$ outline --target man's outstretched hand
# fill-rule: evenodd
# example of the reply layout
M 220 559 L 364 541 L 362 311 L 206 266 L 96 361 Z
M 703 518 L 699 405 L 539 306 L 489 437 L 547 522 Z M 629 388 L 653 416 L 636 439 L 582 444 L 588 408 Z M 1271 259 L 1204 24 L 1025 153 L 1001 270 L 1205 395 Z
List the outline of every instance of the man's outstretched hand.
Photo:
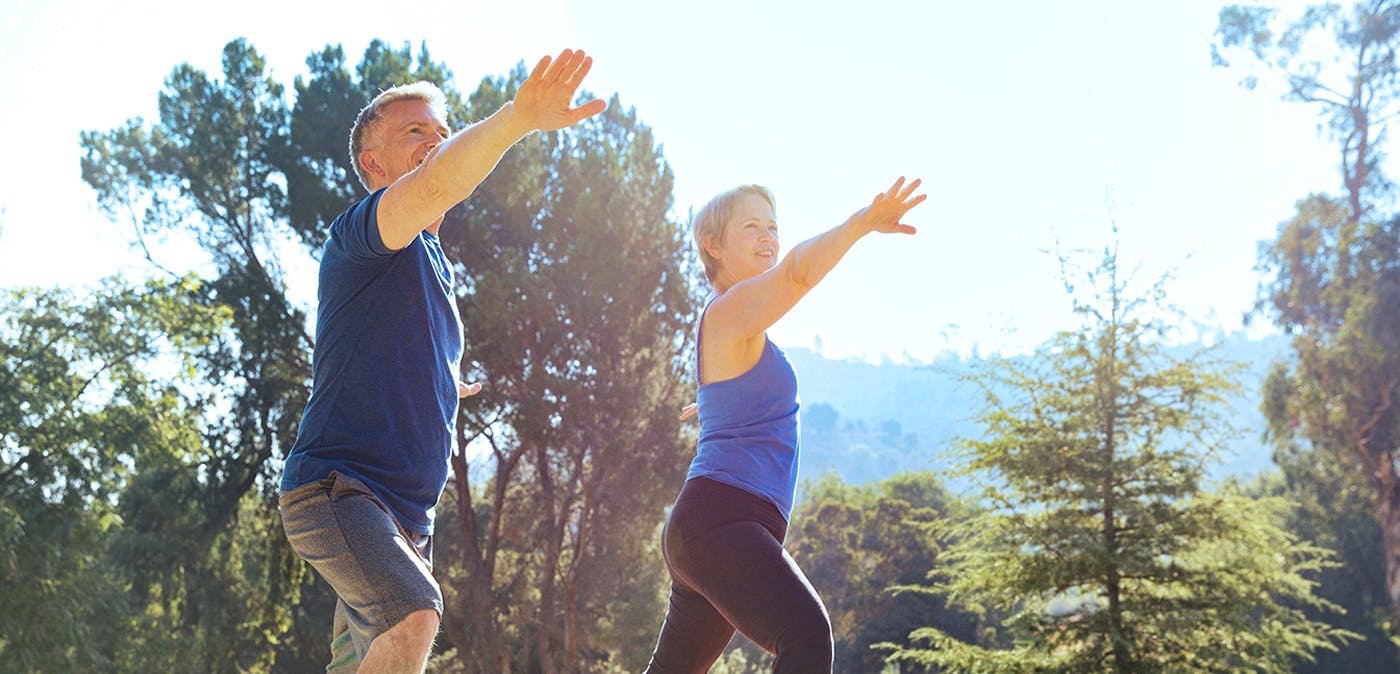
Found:
M 482 389 L 482 384 L 478 382 L 469 384 L 461 381 L 458 381 L 456 385 L 459 399 L 469 397 L 479 393 Z
M 601 112 L 608 106 L 602 99 L 595 99 L 577 107 L 572 107 L 572 102 L 583 79 L 591 68 L 592 60 L 582 51 L 566 50 L 553 59 L 548 56 L 542 58 L 519 89 L 513 101 L 513 114 L 518 123 L 529 130 L 551 131 L 570 126 Z

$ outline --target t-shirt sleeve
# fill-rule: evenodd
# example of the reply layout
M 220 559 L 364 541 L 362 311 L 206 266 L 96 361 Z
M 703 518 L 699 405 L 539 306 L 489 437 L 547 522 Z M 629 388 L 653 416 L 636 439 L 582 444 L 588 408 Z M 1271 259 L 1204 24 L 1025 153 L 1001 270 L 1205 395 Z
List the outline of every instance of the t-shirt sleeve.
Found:
M 339 240 L 348 256 L 352 259 L 360 261 L 371 261 L 390 255 L 395 252 L 387 248 L 383 242 L 377 223 L 377 204 L 385 190 L 381 189 L 356 203 L 335 219 L 331 226 L 331 237 Z

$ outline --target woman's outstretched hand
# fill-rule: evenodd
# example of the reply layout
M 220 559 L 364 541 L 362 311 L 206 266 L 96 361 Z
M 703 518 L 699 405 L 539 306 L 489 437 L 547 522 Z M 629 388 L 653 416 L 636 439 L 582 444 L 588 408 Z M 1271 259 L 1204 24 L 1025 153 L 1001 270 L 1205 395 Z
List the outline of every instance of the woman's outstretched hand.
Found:
M 905 178 L 901 176 L 890 189 L 877 195 L 870 205 L 854 214 L 851 219 L 869 232 L 915 234 L 917 229 L 900 221 L 913 207 L 926 200 L 927 194 L 912 195 L 919 186 L 922 180 L 916 179 L 905 185 Z

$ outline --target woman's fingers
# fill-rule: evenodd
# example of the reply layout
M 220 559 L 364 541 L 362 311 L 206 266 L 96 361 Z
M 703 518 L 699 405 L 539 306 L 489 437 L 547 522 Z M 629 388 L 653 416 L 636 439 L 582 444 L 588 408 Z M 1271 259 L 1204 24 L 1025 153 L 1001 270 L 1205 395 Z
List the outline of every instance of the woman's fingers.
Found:
M 905 176 L 900 176 L 891 187 L 889 190 L 882 194 L 882 196 L 892 196 L 898 194 L 901 186 L 905 180 Z

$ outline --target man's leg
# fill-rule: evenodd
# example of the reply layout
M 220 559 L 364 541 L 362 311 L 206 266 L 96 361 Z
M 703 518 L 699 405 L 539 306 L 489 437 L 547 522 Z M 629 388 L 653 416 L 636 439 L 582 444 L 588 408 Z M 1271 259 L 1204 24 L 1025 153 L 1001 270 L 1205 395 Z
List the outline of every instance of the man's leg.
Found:
M 437 611 L 429 609 L 414 612 L 388 630 L 374 638 L 359 670 L 359 674 L 421 674 L 424 670 L 433 645 L 440 621 Z
M 361 663 L 360 655 L 355 650 L 346 615 L 347 608 L 342 600 L 337 599 L 333 617 L 333 621 L 331 645 L 331 660 L 325 669 L 330 674 L 353 674 L 358 671 Z
M 421 673 L 431 648 L 442 609 L 441 593 L 430 571 L 431 538 L 405 532 L 372 493 L 360 481 L 342 474 L 283 493 L 279 501 L 285 530 L 294 550 L 330 583 L 339 598 L 335 635 L 332 667 L 347 667 L 346 671 L 355 671 L 343 652 L 344 633 L 348 633 L 361 672 L 404 672 Z

